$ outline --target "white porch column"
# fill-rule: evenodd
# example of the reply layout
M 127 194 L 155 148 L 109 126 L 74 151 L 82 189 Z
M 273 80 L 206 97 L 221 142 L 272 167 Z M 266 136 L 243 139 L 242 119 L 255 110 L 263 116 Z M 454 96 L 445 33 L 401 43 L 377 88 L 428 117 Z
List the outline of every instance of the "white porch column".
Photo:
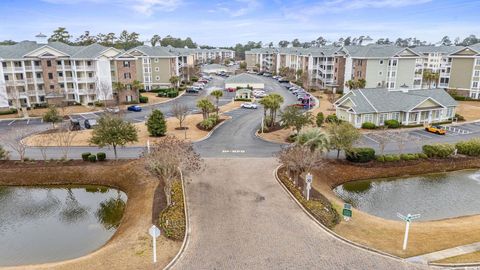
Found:
M 407 111 L 406 116 L 405 125 L 409 125 L 409 117 L 410 113 L 408 112 Z
M 421 112 L 418 112 L 417 115 L 417 119 L 416 124 L 420 124 L 421 118 Z

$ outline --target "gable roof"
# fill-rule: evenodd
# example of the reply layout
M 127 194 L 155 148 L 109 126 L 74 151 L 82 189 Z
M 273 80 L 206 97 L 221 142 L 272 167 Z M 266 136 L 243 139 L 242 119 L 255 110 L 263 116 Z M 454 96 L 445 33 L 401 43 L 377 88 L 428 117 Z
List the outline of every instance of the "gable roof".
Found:
M 47 44 L 39 44 L 33 41 L 23 41 L 14 45 L 0 46 L 0 58 L 7 59 L 21 59 L 33 52 L 43 47 L 50 48 L 68 56 L 72 58 L 94 58 L 98 57 L 101 53 L 105 51 L 109 48 L 96 43 L 86 46 L 73 46 L 59 42 L 50 42 Z
M 146 46 L 147 45 L 143 45 L 131 49 L 126 52 L 125 54 L 129 54 L 133 51 L 138 51 L 142 53 L 147 56 L 158 57 L 163 57 L 170 58 L 175 56 L 176 55 L 170 52 L 169 52 L 167 48 L 158 46 L 154 47 Z
M 260 83 L 264 84 L 264 81 L 256 76 L 247 73 L 244 73 L 237 75 L 229 77 L 230 78 L 225 79 L 225 83 L 237 83 L 241 84 L 248 83 Z
M 370 89 L 364 89 L 352 90 L 335 103 L 337 107 L 346 99 L 350 98 L 353 103 L 352 109 L 357 113 L 364 114 L 362 113 L 391 112 L 399 112 L 397 111 L 407 112 L 429 99 L 439 104 L 444 107 L 448 107 L 457 106 L 458 104 L 444 89 L 432 89 L 410 90 L 407 93 L 400 90 L 393 90 L 372 88 Z
M 450 54 L 463 48 L 465 47 L 459 46 L 418 46 L 411 49 L 418 53 L 422 54 L 429 53 L 435 53 Z
M 396 46 L 388 45 L 380 45 L 372 44 L 374 45 L 358 46 L 343 46 L 343 50 L 353 58 L 389 58 L 400 55 L 406 51 L 411 53 L 416 56 L 421 56 L 421 55 L 409 48 L 400 47 Z

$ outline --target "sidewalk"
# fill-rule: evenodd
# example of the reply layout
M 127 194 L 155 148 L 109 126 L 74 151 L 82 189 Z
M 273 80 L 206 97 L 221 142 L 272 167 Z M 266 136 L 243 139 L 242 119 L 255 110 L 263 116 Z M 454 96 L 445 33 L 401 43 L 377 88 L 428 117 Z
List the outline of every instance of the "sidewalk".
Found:
M 476 242 L 476 243 L 460 246 L 448 249 L 438 251 L 413 257 L 405 259 L 410 262 L 417 263 L 427 264 L 427 263 L 436 261 L 456 256 L 475 252 L 480 250 L 480 242 Z

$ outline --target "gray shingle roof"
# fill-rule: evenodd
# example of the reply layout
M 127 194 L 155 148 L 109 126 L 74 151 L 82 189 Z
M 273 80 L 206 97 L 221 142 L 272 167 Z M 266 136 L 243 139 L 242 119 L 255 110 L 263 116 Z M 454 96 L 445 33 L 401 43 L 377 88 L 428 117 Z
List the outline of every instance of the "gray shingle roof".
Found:
M 414 51 L 421 54 L 428 53 L 438 53 L 449 54 L 457 51 L 464 47 L 461 46 L 418 46 L 411 49 Z
M 176 55 L 174 54 L 169 52 L 167 48 L 165 47 L 155 46 L 157 47 L 152 47 L 144 45 L 142 45 L 134 48 L 128 51 L 127 52 L 127 53 L 132 51 L 137 50 L 147 55 L 147 56 L 160 57 L 173 57 Z
M 347 51 L 347 53 L 351 56 L 355 58 L 389 58 L 394 56 L 398 53 L 406 48 L 396 46 L 388 45 L 377 45 L 373 45 L 361 46 L 346 46 L 342 47 Z
M 479 53 L 480 53 L 480 43 L 475 44 L 467 47 L 469 47 L 473 49 Z
M 14 45 L 0 46 L 0 58 L 7 59 L 20 59 L 35 50 L 44 46 L 48 46 L 65 54 L 73 58 L 93 58 L 98 57 L 101 52 L 102 52 L 109 48 L 98 44 L 94 44 L 86 46 L 73 46 L 59 42 L 50 42 L 47 44 L 39 44 L 33 41 L 24 41 Z
M 400 90 L 393 90 L 372 88 L 370 89 L 353 90 L 336 102 L 338 104 L 346 99 L 350 98 L 354 104 L 352 108 L 358 113 L 392 112 L 399 112 L 397 111 L 407 112 L 427 99 L 431 98 L 445 107 L 457 106 L 457 102 L 445 91 L 442 89 L 433 89 L 411 90 L 404 92 Z
M 238 75 L 237 75 L 229 77 L 230 78 L 225 79 L 225 83 L 237 83 L 241 84 L 250 83 L 264 83 L 264 81 L 256 76 L 247 73 L 243 73 Z

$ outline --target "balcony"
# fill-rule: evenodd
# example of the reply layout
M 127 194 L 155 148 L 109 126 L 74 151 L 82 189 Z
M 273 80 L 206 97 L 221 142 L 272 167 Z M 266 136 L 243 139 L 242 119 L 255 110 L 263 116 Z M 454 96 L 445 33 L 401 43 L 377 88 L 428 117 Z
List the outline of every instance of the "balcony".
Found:
M 27 82 L 25 83 L 32 84 L 35 82 L 33 78 L 28 78 L 25 80 Z
M 67 70 L 73 69 L 72 68 L 72 66 L 70 65 L 64 65 L 64 69 Z

